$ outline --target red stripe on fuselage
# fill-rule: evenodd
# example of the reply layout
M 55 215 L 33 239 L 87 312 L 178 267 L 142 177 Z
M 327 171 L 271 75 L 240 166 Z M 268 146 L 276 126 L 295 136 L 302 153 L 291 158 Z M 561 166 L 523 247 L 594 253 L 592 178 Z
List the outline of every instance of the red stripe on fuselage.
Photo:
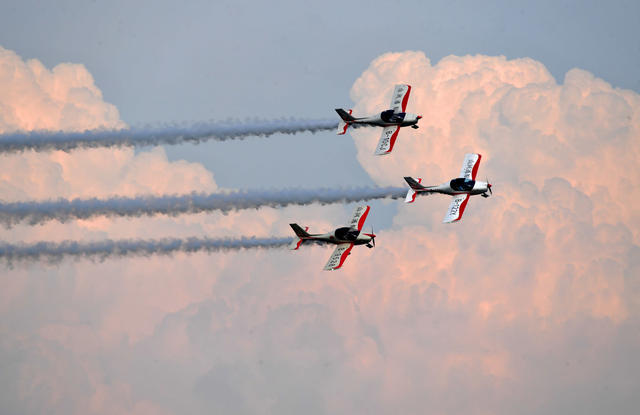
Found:
M 402 112 L 406 112 L 406 107 L 408 102 L 409 96 L 411 90 L 411 86 L 410 85 L 406 85 L 408 86 L 408 89 L 403 99 L 402 104 Z
M 392 150 L 394 145 L 397 138 L 398 133 L 400 129 L 400 127 L 399 125 L 396 129 L 396 130 L 391 137 L 389 143 L 389 148 L 386 152 L 386 153 L 390 153 Z
M 342 255 L 339 264 L 333 269 L 339 269 L 343 264 L 350 253 L 350 252 L 354 245 L 352 242 L 349 247 L 344 251 Z
M 472 171 L 472 180 L 475 180 L 479 166 L 482 155 L 478 154 L 478 159 L 475 164 Z
M 369 207 L 368 205 L 365 211 L 361 217 L 360 217 L 357 228 L 359 230 L 361 230 L 363 226 L 370 209 L 370 205 Z

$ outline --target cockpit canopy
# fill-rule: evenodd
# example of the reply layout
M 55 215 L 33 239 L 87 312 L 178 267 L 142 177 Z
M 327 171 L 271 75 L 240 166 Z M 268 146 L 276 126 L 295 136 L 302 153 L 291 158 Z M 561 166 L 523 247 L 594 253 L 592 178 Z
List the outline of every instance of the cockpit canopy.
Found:
M 351 241 L 355 241 L 357 238 L 360 232 L 356 229 L 348 227 L 342 227 L 335 230 L 335 235 L 336 239 L 340 240 Z
M 403 121 L 405 117 L 406 113 L 401 112 L 399 113 L 394 113 L 394 110 L 390 109 L 389 110 L 383 111 L 380 115 L 382 121 L 389 123 L 399 123 Z
M 471 191 L 473 188 L 475 184 L 475 180 L 473 180 L 465 178 L 457 178 L 450 181 L 450 187 L 455 191 Z

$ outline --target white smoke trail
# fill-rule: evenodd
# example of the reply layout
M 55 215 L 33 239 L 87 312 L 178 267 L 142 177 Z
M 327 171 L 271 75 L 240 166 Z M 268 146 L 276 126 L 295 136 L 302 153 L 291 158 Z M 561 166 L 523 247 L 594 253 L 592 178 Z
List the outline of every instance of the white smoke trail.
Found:
M 33 225 L 52 220 L 63 222 L 72 219 L 85 219 L 97 216 L 122 217 L 135 217 L 159 214 L 173 215 L 214 211 L 224 211 L 255 208 L 264 206 L 275 207 L 294 205 L 345 203 L 387 198 L 404 198 L 408 189 L 400 187 L 361 187 L 363 188 L 319 189 L 292 189 L 263 191 L 258 190 L 224 193 L 152 196 L 140 196 L 131 198 L 117 197 L 106 199 L 85 199 L 37 201 L 0 203 L 0 223 L 8 227 L 23 221 Z
M 167 144 L 198 143 L 208 140 L 224 141 L 234 139 L 241 139 L 251 136 L 269 136 L 277 133 L 288 134 L 294 134 L 306 131 L 314 133 L 319 131 L 336 129 L 338 124 L 336 120 L 304 120 L 283 119 L 279 120 L 242 122 L 199 123 L 188 125 L 173 125 L 158 127 L 138 128 L 115 130 L 89 130 L 82 132 L 62 132 L 40 131 L 8 133 L 0 135 L 0 153 L 18 152 L 31 149 L 37 151 L 62 150 L 66 151 L 76 148 L 111 147 L 116 146 L 141 146 Z
M 39 242 L 31 244 L 10 244 L 0 243 L 0 259 L 10 266 L 17 262 L 24 262 L 43 261 L 49 263 L 57 263 L 66 257 L 85 258 L 102 260 L 114 257 L 133 256 L 148 256 L 156 254 L 162 254 L 166 255 L 178 252 L 192 253 L 201 251 L 212 252 L 262 248 L 279 248 L 287 245 L 294 239 L 283 237 L 279 238 L 269 237 L 264 238 L 244 237 L 236 239 L 224 238 L 217 239 L 192 237 L 187 239 L 173 238 L 168 238 L 153 240 L 130 239 L 122 240 L 106 240 L 93 242 L 64 241 L 59 243 L 51 242 Z

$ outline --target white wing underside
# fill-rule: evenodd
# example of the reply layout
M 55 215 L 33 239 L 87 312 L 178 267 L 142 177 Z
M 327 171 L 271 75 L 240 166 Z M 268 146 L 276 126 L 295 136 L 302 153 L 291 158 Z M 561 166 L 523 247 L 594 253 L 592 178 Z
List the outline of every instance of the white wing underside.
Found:
M 410 85 L 400 84 L 395 86 L 391 102 L 390 108 L 394 110 L 395 113 L 402 112 L 406 112 L 406 107 L 410 92 L 411 88 Z
M 478 170 L 481 157 L 481 154 L 469 153 L 465 155 L 465 157 L 459 177 L 462 177 L 467 179 L 474 180 Z
M 389 154 L 392 150 L 394 145 L 397 138 L 398 132 L 400 128 L 399 126 L 388 126 L 384 127 L 379 141 L 375 153 L 377 155 L 384 155 Z
M 468 201 L 469 195 L 467 194 L 460 194 L 455 196 L 454 196 L 449 206 L 447 213 L 444 218 L 443 223 L 449 223 L 457 221 L 461 219 L 465 208 Z
M 335 270 L 341 267 L 348 256 L 352 247 L 353 247 L 353 243 L 343 243 L 337 245 L 331 256 L 325 266 L 323 270 Z
M 348 224 L 351 227 L 361 231 L 370 210 L 370 206 L 366 205 L 356 207 Z

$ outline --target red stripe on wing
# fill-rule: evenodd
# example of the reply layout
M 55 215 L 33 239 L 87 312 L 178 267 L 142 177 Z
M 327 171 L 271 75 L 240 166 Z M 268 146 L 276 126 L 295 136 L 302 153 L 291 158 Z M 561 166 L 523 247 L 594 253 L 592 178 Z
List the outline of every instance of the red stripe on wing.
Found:
M 390 153 L 391 152 L 393 148 L 398 135 L 399 129 L 400 131 L 400 126 L 398 126 L 393 134 L 390 139 L 389 144 L 389 148 L 386 152 L 386 153 Z
M 339 264 L 335 267 L 333 269 L 335 270 L 340 268 L 343 264 L 350 253 L 350 252 L 354 245 L 352 242 L 349 247 L 343 253 L 340 259 L 340 260 Z
M 474 180 L 475 180 L 479 167 L 480 161 L 482 156 L 479 154 L 478 153 L 478 158 L 472 170 L 472 175 L 471 179 Z
M 461 219 L 467 204 L 470 197 L 470 196 L 468 193 L 464 201 L 462 202 L 458 211 L 458 217 L 453 222 L 459 221 Z
M 410 85 L 406 85 L 408 86 L 408 89 L 405 95 L 404 96 L 402 103 L 402 112 L 404 112 L 406 111 L 406 107 L 408 102 L 409 96 L 411 90 L 411 86 Z
M 362 214 L 358 222 L 357 229 L 360 231 L 362 228 L 369 212 L 370 210 L 370 206 L 367 205 L 365 212 Z

